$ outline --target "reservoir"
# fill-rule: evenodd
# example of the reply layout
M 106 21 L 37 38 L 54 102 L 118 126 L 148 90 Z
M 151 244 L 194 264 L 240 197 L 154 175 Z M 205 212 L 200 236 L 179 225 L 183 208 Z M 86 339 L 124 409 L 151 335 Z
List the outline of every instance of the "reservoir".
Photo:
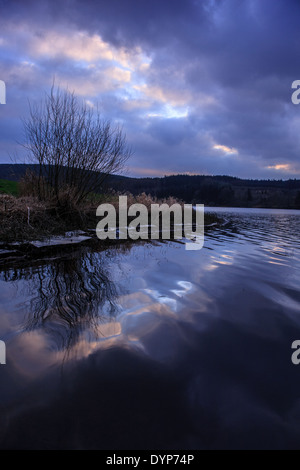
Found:
M 206 228 L 203 250 L 187 251 L 183 242 L 134 242 L 102 250 L 78 245 L 73 251 L 2 266 L 0 274 L 0 338 L 6 344 L 6 365 L 0 366 L 0 449 L 291 449 L 300 447 L 300 367 L 292 363 L 292 343 L 300 339 L 300 211 L 228 208 L 206 208 L 222 217 L 222 225 Z

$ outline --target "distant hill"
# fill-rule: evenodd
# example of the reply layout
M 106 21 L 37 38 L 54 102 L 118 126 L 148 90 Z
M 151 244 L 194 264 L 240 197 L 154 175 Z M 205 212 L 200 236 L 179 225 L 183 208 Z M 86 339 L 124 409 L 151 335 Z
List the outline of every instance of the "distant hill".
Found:
M 160 198 L 172 196 L 182 199 L 187 203 L 202 203 L 206 205 L 216 206 L 255 207 L 300 209 L 300 180 L 249 180 L 226 176 L 212 176 L 198 175 L 194 176 L 184 175 L 177 175 L 158 178 L 132 178 L 123 176 L 113 175 L 106 178 L 104 190 L 110 188 L 120 192 L 128 191 L 135 195 L 144 192 Z M 38 165 L 12 164 L 0 164 L 0 179 L 18 181 L 24 176 L 27 168 L 33 171 L 38 171 Z

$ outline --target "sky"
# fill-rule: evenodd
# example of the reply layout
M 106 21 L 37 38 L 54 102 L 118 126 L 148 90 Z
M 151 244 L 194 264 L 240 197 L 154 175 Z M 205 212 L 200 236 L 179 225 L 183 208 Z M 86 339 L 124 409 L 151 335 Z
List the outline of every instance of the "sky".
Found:
M 22 118 L 28 117 L 29 103 L 38 103 L 50 89 L 54 79 L 56 84 L 73 91 L 91 107 L 98 105 L 104 118 L 122 126 L 133 151 L 125 172 L 128 176 L 151 177 L 182 173 L 191 174 L 228 175 L 246 178 L 264 178 L 277 179 L 300 178 L 300 106 L 292 103 L 292 83 L 300 78 L 300 27 L 300 0 L 59 0 L 0 0 L 0 79 L 6 83 L 6 104 L 0 105 L 0 163 L 25 160 L 21 144 L 24 140 Z

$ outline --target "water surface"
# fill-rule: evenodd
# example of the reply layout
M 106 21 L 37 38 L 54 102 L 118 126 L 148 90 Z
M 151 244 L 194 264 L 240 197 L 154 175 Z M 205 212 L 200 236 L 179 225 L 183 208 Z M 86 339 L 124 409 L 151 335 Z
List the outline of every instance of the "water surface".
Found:
M 173 242 L 125 245 L 104 251 L 82 247 L 50 257 L 3 269 L 0 275 L 0 337 L 7 345 L 7 365 L 0 367 L 0 448 L 51 449 L 133 449 L 299 448 L 300 439 L 300 368 L 291 363 L 292 342 L 300 339 L 300 211 L 213 208 L 208 209 L 222 214 L 224 225 L 206 231 L 204 248 L 199 251 L 185 251 L 185 244 Z

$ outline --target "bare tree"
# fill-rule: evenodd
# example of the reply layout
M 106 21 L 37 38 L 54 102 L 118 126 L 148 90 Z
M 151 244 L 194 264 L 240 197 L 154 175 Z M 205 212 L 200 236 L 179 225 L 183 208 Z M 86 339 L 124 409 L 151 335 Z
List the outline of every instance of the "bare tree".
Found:
M 112 127 L 111 123 L 101 118 L 99 111 L 86 105 L 68 90 L 61 90 L 53 85 L 50 94 L 46 94 L 42 103 L 38 105 L 29 104 L 30 108 L 29 118 L 23 120 L 26 138 L 25 148 L 29 151 L 30 160 L 39 164 L 38 187 L 38 194 L 41 199 L 54 197 L 59 204 L 66 195 L 74 203 L 78 203 L 84 200 L 89 193 L 99 191 L 104 180 L 107 176 L 121 171 L 132 152 L 126 142 L 126 137 L 122 129 L 118 126 Z

